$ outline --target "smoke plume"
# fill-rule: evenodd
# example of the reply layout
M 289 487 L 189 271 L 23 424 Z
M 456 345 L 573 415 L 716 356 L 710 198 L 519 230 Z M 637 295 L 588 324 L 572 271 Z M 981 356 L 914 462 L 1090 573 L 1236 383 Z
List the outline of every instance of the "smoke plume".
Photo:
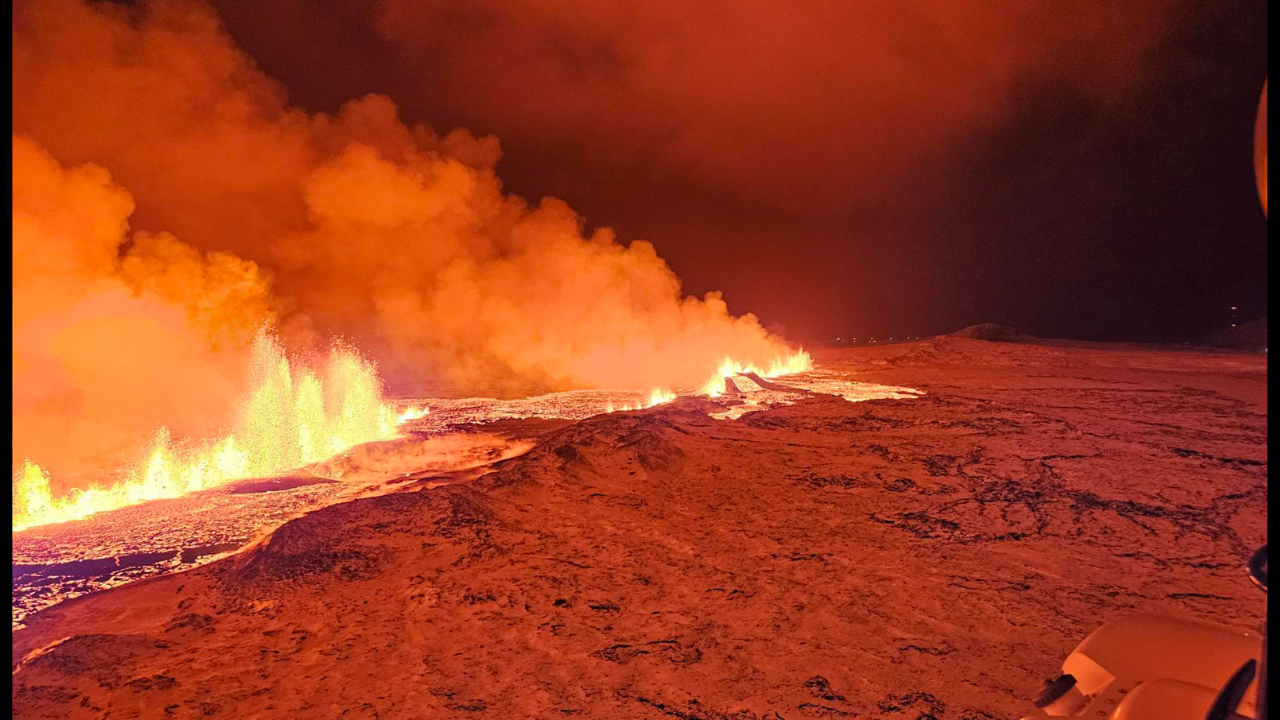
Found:
M 718 293 L 686 298 L 679 280 L 647 241 L 620 243 L 610 229 L 586 231 L 582 217 L 554 197 L 532 203 L 504 192 L 494 168 L 500 156 L 497 139 L 403 123 L 391 99 L 377 94 L 354 99 L 330 116 L 290 107 L 284 87 L 267 76 L 228 38 L 215 14 L 203 4 L 179 0 L 123 5 L 66 0 L 20 2 L 14 12 L 14 463 L 37 458 L 58 476 L 84 471 L 142 445 L 161 423 L 179 435 L 227 421 L 227 402 L 243 388 L 248 345 L 263 323 L 275 323 L 289 346 L 300 350 L 332 336 L 344 336 L 378 359 L 385 374 L 490 388 L 687 387 L 701 382 L 724 354 L 764 366 L 788 350 L 750 315 L 733 316 Z
M 13 362 L 14 461 L 42 457 L 63 481 L 136 451 L 164 424 L 181 434 L 203 431 L 226 420 L 227 398 L 237 394 L 253 328 L 272 319 L 274 313 L 263 274 L 255 265 L 224 253 L 203 253 L 167 234 L 126 233 L 134 199 L 95 164 L 64 168 L 33 141 L 13 137 Z

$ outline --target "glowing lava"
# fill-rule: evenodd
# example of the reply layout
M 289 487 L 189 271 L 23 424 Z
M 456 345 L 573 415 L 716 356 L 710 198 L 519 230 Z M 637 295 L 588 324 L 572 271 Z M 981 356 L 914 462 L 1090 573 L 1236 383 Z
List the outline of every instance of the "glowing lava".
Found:
M 666 390 L 655 388 L 651 393 L 647 403 L 644 407 L 652 407 L 660 404 L 664 404 L 672 401 L 676 398 L 676 394 Z
M 677 395 L 673 392 L 659 388 L 655 388 L 651 392 L 648 398 L 645 402 L 634 405 L 625 405 L 617 408 L 613 403 L 608 403 L 605 413 L 622 412 L 645 409 L 670 402 L 676 399 Z
M 145 460 L 126 470 L 126 478 L 112 485 L 76 489 L 54 498 L 48 473 L 34 462 L 26 461 L 13 477 L 13 530 L 79 519 L 97 513 L 156 499 L 172 498 L 242 478 L 268 476 L 316 462 L 359 444 L 397 437 L 399 424 L 426 416 L 427 408 L 411 408 L 402 412 L 383 400 L 381 381 L 373 364 L 350 348 L 334 346 L 321 372 L 292 366 L 275 338 L 266 332 L 259 335 L 252 351 L 251 390 L 243 399 L 234 431 L 220 438 L 192 443 L 174 443 L 165 427 L 160 429 Z
M 263 332 L 252 349 L 251 390 L 242 400 L 234 429 L 220 438 L 178 443 L 161 427 L 145 459 L 124 470 L 124 479 L 111 485 L 95 485 L 54 497 L 48 472 L 28 459 L 13 475 L 13 530 L 80 519 L 93 514 L 153 500 L 176 497 L 243 478 L 271 476 L 326 459 L 362 443 L 396 438 L 401 425 L 427 416 L 427 407 L 412 407 L 402 411 L 384 400 L 381 381 L 373 364 L 351 348 L 333 347 L 321 372 L 308 367 L 293 367 L 275 338 Z M 727 378 L 745 374 L 773 378 L 812 371 L 812 358 L 804 349 L 771 362 L 766 369 L 727 357 L 699 392 L 715 397 L 725 394 Z M 646 400 L 618 407 L 610 403 L 605 412 L 640 410 L 673 401 L 678 395 L 668 389 L 653 389 Z
M 401 412 L 397 416 L 396 421 L 398 425 L 420 419 L 430 414 L 429 409 L 425 406 L 419 407 L 411 407 Z
M 726 382 L 728 378 L 744 374 L 753 374 L 765 378 L 773 378 L 806 372 L 813 369 L 812 357 L 802 349 L 795 353 L 775 360 L 770 363 L 767 371 L 753 364 L 744 364 L 730 357 L 725 357 L 720 366 L 702 387 L 700 392 L 714 398 L 721 396 L 726 392 Z

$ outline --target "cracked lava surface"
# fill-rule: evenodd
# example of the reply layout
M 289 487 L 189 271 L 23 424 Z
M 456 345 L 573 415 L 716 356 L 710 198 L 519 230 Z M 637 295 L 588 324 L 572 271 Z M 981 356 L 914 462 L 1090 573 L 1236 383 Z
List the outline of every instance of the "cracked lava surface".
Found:
M 820 368 L 864 381 L 923 390 L 917 399 L 854 402 L 817 394 L 733 419 L 712 418 L 721 408 L 696 397 L 641 411 L 604 415 L 548 428 L 523 455 L 498 462 L 477 479 L 432 487 L 423 477 L 397 492 L 335 504 L 287 523 L 245 550 L 208 564 L 68 601 L 32 616 L 13 636 L 14 717 L 380 717 L 973 718 L 1016 717 L 1030 710 L 1028 696 L 1082 637 L 1108 618 L 1141 611 L 1172 613 L 1254 630 L 1266 602 L 1243 575 L 1242 562 L 1265 538 L 1267 483 L 1266 359 L 1262 356 L 1119 345 L 1009 344 L 943 337 L 922 342 L 815 353 Z

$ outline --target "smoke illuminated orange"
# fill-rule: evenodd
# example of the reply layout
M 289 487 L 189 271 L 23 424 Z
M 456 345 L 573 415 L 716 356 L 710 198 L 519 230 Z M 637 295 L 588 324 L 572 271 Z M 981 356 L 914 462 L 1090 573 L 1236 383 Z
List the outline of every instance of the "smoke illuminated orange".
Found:
M 267 476 L 313 463 L 362 443 L 397 437 L 397 425 L 426 415 L 426 408 L 411 408 L 400 413 L 383 399 L 381 381 L 372 363 L 350 348 L 334 346 L 321 373 L 306 367 L 293 367 L 275 338 L 266 332 L 259 334 L 253 349 L 250 392 L 243 398 L 235 431 L 217 439 L 177 444 L 161 427 L 145 460 L 126 470 L 126 479 L 112 485 L 75 489 L 60 497 L 53 497 L 48 472 L 28 459 L 13 476 L 13 530 L 79 519 L 97 513 L 156 499 L 176 497 L 241 478 Z
M 129 12 L 85 0 L 34 0 L 15 11 L 13 176 L 14 422 L 15 527 L 76 517 L 152 497 L 168 497 L 245 473 L 279 472 L 381 433 L 285 419 L 265 430 L 242 427 L 247 406 L 292 404 L 297 417 L 317 417 L 318 378 L 299 371 L 261 380 L 265 389 L 289 383 L 284 395 L 239 399 L 256 328 L 273 324 L 292 349 L 333 333 L 350 339 L 404 387 L 423 382 L 461 393 L 603 391 L 617 406 L 651 407 L 699 384 L 723 355 L 761 365 L 792 350 L 750 313 L 735 315 L 718 291 L 691 297 L 652 243 L 590 224 L 563 201 L 548 196 L 533 202 L 507 192 L 498 174 L 499 140 L 459 128 L 443 134 L 402 120 L 391 97 L 355 97 L 331 115 L 289 106 L 283 88 L 237 47 L 212 9 L 201 3 L 146 3 Z M 207 108 L 226 109 L 211 123 Z

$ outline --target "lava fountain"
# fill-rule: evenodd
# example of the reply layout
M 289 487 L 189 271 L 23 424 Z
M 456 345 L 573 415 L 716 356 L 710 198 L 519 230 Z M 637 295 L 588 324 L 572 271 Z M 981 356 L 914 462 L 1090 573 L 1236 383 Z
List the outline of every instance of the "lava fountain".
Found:
M 231 432 L 212 439 L 177 441 L 162 427 L 143 458 L 122 470 L 123 479 L 108 485 L 93 485 L 54 497 L 48 471 L 29 459 L 13 475 L 13 530 L 80 519 L 92 514 L 215 487 L 237 479 L 270 476 L 324 460 L 357 445 L 398 437 L 400 425 L 426 416 L 427 407 L 412 407 L 401 412 L 384 399 L 382 383 L 374 364 L 348 345 L 334 345 L 319 369 L 291 363 L 276 338 L 265 330 L 256 337 L 251 359 L 250 390 L 238 403 L 238 417 Z M 774 360 L 765 368 L 726 357 L 698 392 L 715 398 L 725 394 L 727 379 L 744 373 L 772 379 L 813 370 L 812 356 L 801 350 Z M 671 402 L 677 393 L 655 388 L 645 400 L 619 407 L 610 402 L 605 412 L 643 409 Z
M 766 378 L 774 378 L 811 371 L 814 367 L 811 355 L 801 348 L 796 352 L 774 360 L 769 365 L 767 370 L 753 364 L 741 362 L 731 357 L 725 357 L 717 369 L 701 388 L 700 393 L 708 395 L 713 398 L 723 395 L 726 391 L 726 380 L 737 375 L 752 374 Z
M 177 442 L 161 427 L 144 459 L 124 469 L 124 479 L 110 485 L 95 485 L 54 498 L 48 472 L 28 459 L 13 476 L 13 530 L 80 519 L 96 513 L 163 498 L 172 498 L 242 478 L 273 475 L 325 459 L 358 444 L 397 437 L 399 424 L 422 417 L 427 408 L 416 407 L 400 412 L 383 398 L 382 382 L 373 363 L 348 346 L 334 345 L 319 369 L 291 364 L 276 338 L 267 331 L 258 334 L 252 351 L 249 392 L 241 399 L 234 429 L 220 438 L 183 442 Z

